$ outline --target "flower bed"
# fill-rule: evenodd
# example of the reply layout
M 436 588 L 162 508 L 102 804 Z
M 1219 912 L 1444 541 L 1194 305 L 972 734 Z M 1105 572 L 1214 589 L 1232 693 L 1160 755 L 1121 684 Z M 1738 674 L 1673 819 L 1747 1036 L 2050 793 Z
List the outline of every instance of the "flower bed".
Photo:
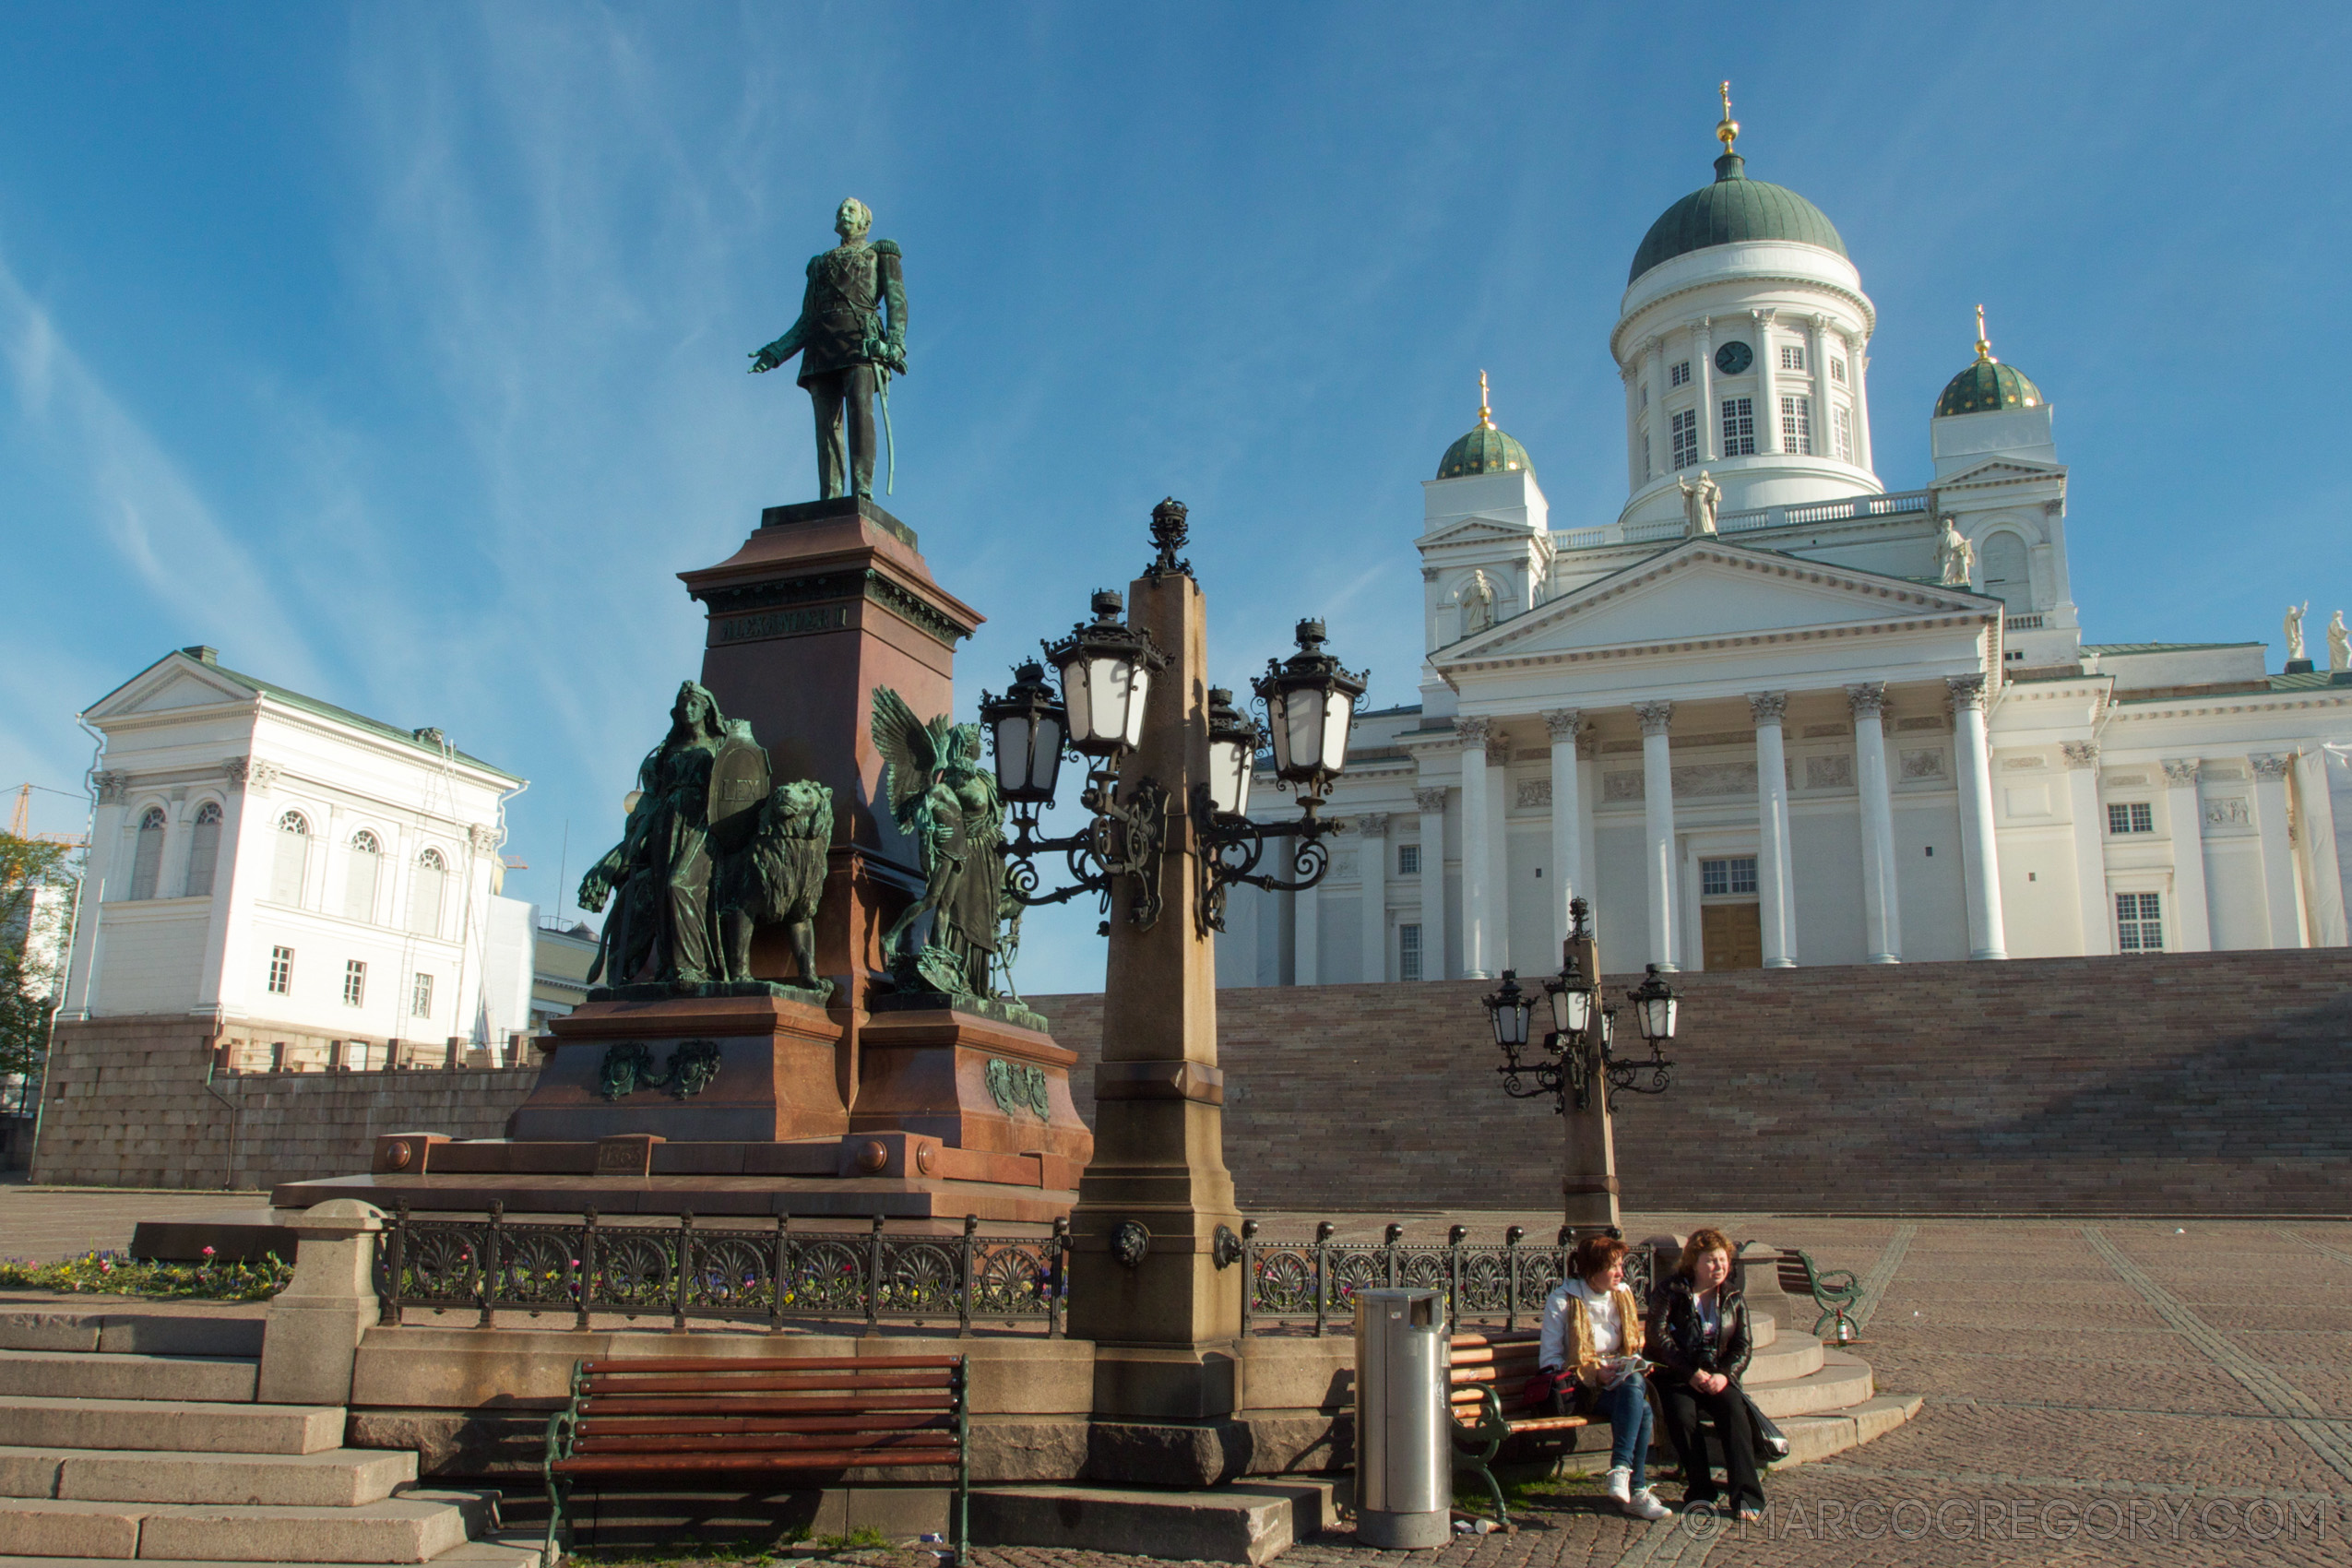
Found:
M 32 1289 L 76 1294 L 91 1293 L 160 1298 L 248 1301 L 267 1300 L 282 1290 L 291 1277 L 292 1265 L 271 1256 L 261 1264 L 205 1262 L 196 1265 L 133 1261 L 122 1253 L 93 1253 L 49 1264 L 0 1259 L 0 1289 Z

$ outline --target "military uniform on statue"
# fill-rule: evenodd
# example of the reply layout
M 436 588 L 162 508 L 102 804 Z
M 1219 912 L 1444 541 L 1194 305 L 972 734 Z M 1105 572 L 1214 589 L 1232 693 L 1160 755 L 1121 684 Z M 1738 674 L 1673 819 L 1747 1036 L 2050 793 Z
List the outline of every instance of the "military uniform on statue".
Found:
M 1094 1142 L 1069 1099 L 1070 1053 L 1008 990 L 1018 906 L 1005 894 L 1004 811 L 973 725 L 953 722 L 953 650 L 982 617 L 933 582 L 912 529 L 873 501 L 876 401 L 907 366 L 907 304 L 897 245 L 866 240 L 872 213 L 852 197 L 835 215 L 841 244 L 809 261 L 799 320 L 752 357 L 757 373 L 798 356 L 815 417 L 819 501 L 767 508 L 738 552 L 680 577 L 708 614 L 700 677 L 679 685 L 668 731 L 639 766 L 614 844 L 582 882 L 581 907 L 606 914 L 588 1003 L 552 1023 L 540 1080 L 499 1140 L 456 1141 L 427 1131 L 383 1137 L 369 1174 L 281 1187 L 281 1206 L 353 1195 L 391 1206 L 722 1216 L 889 1216 L 953 1230 L 968 1216 L 1041 1228 L 1067 1215 Z

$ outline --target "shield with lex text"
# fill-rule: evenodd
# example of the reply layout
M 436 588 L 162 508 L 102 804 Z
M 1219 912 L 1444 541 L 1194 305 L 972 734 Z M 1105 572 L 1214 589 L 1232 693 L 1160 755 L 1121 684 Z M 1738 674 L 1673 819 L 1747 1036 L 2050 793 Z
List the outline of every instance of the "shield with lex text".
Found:
M 769 763 L 765 750 L 743 731 L 732 731 L 722 742 L 713 760 L 708 802 L 708 830 L 714 849 L 720 853 L 737 853 L 748 844 L 757 830 L 760 808 L 772 788 Z

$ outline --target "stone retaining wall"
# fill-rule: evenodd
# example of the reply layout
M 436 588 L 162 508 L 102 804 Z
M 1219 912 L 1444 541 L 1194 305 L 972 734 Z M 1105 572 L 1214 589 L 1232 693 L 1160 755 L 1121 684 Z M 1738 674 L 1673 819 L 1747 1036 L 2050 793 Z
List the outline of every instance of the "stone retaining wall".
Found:
M 2352 1213 L 2352 949 L 1697 973 L 1676 978 L 1684 1000 L 1675 1086 L 1665 1096 L 1620 1095 L 1617 1146 L 1627 1206 L 1642 1210 L 2022 1213 Z M 1550 1206 L 1561 1134 L 1545 1100 L 1510 1101 L 1500 1090 L 1478 981 L 1231 990 L 1220 992 L 1220 1060 L 1228 1075 L 1226 1150 L 1244 1206 L 1337 1211 Z M 209 1026 L 181 1017 L 62 1024 L 43 1114 L 36 1180 L 94 1184 L 250 1187 L 364 1170 L 374 1134 L 401 1129 L 496 1137 L 536 1078 L 535 1068 L 223 1075 L 206 1087 Z M 1078 1110 L 1091 1123 L 1099 996 L 1030 998 L 1081 1061 L 1072 1078 Z

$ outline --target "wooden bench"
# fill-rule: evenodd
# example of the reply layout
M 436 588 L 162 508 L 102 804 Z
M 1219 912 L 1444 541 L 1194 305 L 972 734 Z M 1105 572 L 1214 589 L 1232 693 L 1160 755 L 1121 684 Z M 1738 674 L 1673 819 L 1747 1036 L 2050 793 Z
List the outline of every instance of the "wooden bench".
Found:
M 1449 1396 L 1453 1420 L 1454 1468 L 1476 1473 L 1490 1490 L 1499 1527 L 1514 1532 L 1501 1488 L 1491 1467 L 1503 1443 L 1514 1437 L 1562 1438 L 1591 1423 L 1589 1417 L 1551 1415 L 1548 1403 L 1530 1405 L 1524 1396 L 1525 1386 L 1537 1374 L 1540 1333 L 1537 1330 L 1455 1333 L 1450 1339 Z
M 1854 1273 L 1843 1270 L 1823 1271 L 1801 1250 L 1784 1250 L 1778 1264 L 1779 1286 L 1785 1295 L 1810 1298 L 1821 1312 L 1811 1332 L 1818 1339 L 1824 1324 L 1836 1324 L 1838 1343 L 1852 1343 L 1859 1331 L 1847 1309 L 1860 1304 L 1861 1288 Z
M 543 1467 L 552 1510 L 543 1562 L 553 1564 L 572 1480 L 583 1475 L 640 1476 L 670 1486 L 704 1478 L 788 1472 L 840 1472 L 895 1467 L 950 1468 L 956 1476 L 951 1524 L 956 1562 L 968 1562 L 968 1416 L 964 1358 L 957 1356 L 582 1360 L 576 1363 L 570 1404 L 549 1420 Z

